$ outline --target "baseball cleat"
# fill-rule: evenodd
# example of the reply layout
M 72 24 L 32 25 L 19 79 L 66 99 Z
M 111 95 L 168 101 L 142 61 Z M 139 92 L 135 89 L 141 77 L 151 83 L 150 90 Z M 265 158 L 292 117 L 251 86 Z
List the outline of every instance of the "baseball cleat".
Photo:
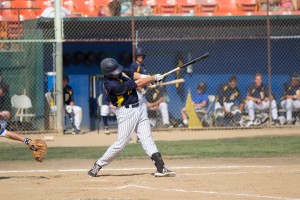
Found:
M 162 172 L 161 173 L 157 171 L 154 173 L 154 176 L 157 177 L 175 177 L 176 176 L 176 172 L 174 172 L 170 170 L 165 167 L 164 167 Z
M 80 134 L 80 130 L 78 129 L 75 130 L 74 128 L 72 132 L 73 135 Z
M 110 133 L 108 127 L 105 127 L 105 133 L 106 135 L 110 135 Z
M 99 172 L 102 167 L 95 163 L 94 163 L 93 167 L 88 171 L 88 175 L 91 177 L 96 177 L 98 172 Z

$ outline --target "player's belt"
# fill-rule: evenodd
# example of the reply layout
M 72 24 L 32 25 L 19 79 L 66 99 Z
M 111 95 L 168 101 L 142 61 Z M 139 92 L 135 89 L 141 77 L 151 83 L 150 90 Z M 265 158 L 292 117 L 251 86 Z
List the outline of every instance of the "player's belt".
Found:
M 136 104 L 125 105 L 125 108 L 134 108 L 139 106 L 139 103 L 134 103 Z

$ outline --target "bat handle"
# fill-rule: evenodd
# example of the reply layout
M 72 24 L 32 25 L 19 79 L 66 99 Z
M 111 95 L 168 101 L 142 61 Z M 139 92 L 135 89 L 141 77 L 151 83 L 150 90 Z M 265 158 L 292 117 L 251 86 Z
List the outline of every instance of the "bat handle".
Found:
M 178 67 L 174 69 L 164 74 L 163 73 L 163 77 L 165 77 L 172 73 L 177 71 L 180 70 L 180 67 Z

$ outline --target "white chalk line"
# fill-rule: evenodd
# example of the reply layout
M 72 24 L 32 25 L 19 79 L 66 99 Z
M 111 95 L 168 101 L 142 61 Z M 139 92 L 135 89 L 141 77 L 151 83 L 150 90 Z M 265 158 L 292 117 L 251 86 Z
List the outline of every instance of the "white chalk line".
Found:
M 105 187 L 93 188 L 81 188 L 84 190 L 120 190 L 130 188 L 139 188 L 149 190 L 153 190 L 170 191 L 186 193 L 197 193 L 206 194 L 211 195 L 209 194 L 224 196 L 239 196 L 244 197 L 259 198 L 270 199 L 289 200 L 300 200 L 299 198 L 278 197 L 274 196 L 260 195 L 256 194 L 238 193 L 229 193 L 221 192 L 209 191 L 193 190 L 175 189 L 176 188 L 171 189 L 165 188 L 158 188 L 145 186 L 135 185 L 125 185 L 123 186 L 115 187 L 111 187 L 103 188 Z
M 52 170 L 47 169 L 43 170 L 0 170 L 0 173 L 41 173 L 60 172 L 85 172 L 89 170 L 90 169 L 58 169 Z M 249 168 L 272 168 L 272 166 L 225 166 L 222 165 L 218 166 L 192 166 L 188 167 L 184 166 L 180 167 L 169 167 L 174 170 L 179 169 L 230 169 Z M 137 171 L 150 170 L 154 170 L 154 168 L 107 168 L 105 169 L 101 169 L 101 171 Z
M 215 172 L 209 173 L 193 174 L 187 173 L 181 174 L 179 175 L 188 176 L 201 176 L 218 175 L 227 175 L 244 174 L 263 174 L 280 173 L 289 173 L 300 172 L 300 170 L 288 170 L 284 171 L 270 171 L 254 172 L 249 171 L 251 172 Z

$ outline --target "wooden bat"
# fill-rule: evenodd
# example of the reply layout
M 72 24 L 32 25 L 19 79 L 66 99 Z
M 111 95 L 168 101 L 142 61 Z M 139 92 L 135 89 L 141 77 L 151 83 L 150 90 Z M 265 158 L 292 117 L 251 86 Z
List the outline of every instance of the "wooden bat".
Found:
M 177 80 L 167 81 L 169 82 L 164 82 L 160 84 L 157 85 L 159 86 L 170 85 L 171 84 L 182 83 L 186 81 L 183 79 L 175 79 Z
M 162 75 L 165 77 L 172 73 L 180 70 L 186 67 L 199 61 L 208 57 L 210 55 L 207 53 L 205 54 L 204 54 L 195 59 L 190 61 L 190 62 L 187 63 L 182 65 L 183 66 L 177 67 L 174 69 Z
M 168 82 L 164 82 L 160 84 L 156 85 L 155 86 L 155 87 L 160 86 L 168 85 L 172 84 L 181 83 L 185 82 L 184 79 L 175 79 L 177 80 L 173 80 Z M 148 89 L 152 88 L 150 87 L 146 88 Z

